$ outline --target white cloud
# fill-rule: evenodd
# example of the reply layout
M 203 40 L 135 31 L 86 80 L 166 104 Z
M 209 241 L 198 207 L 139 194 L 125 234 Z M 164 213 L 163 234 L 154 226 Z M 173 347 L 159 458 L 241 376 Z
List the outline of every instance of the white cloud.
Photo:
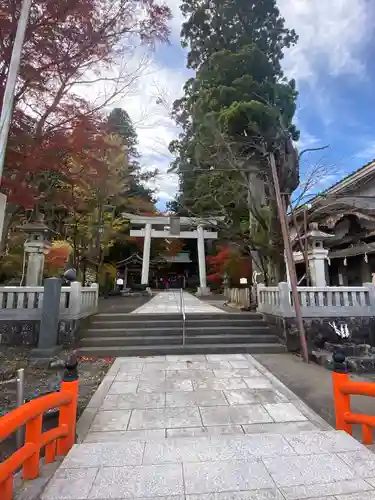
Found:
M 300 138 L 296 145 L 297 145 L 299 151 L 309 148 L 319 147 L 319 141 L 318 137 L 317 137 L 312 134 L 311 134 L 305 130 L 301 130 Z
M 366 162 L 369 162 L 375 159 L 375 138 L 374 140 L 373 138 L 366 141 L 360 151 L 357 153 L 356 158 L 363 160 Z
M 286 53 L 283 65 L 289 77 L 294 77 L 299 83 L 304 82 L 315 88 L 315 105 L 322 110 L 322 119 L 327 124 L 333 120 L 327 93 L 319 91 L 322 76 L 353 75 L 359 77 L 365 77 L 365 69 L 362 56 L 364 48 L 372 34 L 371 17 L 369 13 L 370 5 L 367 0 L 330 0 L 326 1 L 310 0 L 278 0 L 278 5 L 288 27 L 294 28 L 300 37 L 297 46 Z M 169 142 L 178 136 L 178 129 L 169 114 L 173 101 L 182 95 L 182 87 L 189 74 L 185 69 L 185 59 L 178 62 L 179 70 L 161 66 L 154 61 L 136 85 L 135 91 L 116 105 L 121 105 L 128 111 L 136 126 L 139 137 L 139 146 L 144 167 L 148 169 L 158 168 L 161 174 L 156 183 L 160 199 L 173 199 L 177 188 L 177 176 L 167 173 L 171 159 L 168 149 Z M 170 23 L 172 47 L 180 45 L 180 33 L 183 17 L 179 8 L 180 0 L 165 0 L 172 10 L 173 18 Z M 318 138 L 304 130 L 301 124 L 302 132 L 298 147 L 302 149 L 321 145 Z M 157 97 L 163 95 L 166 105 L 157 104 Z
M 137 83 L 132 93 L 116 104 L 124 108 L 129 114 L 136 127 L 139 141 L 139 151 L 141 155 L 141 164 L 146 170 L 157 169 L 161 172 L 154 184 L 160 197 L 172 200 L 177 190 L 178 180 L 176 175 L 167 173 L 172 157 L 168 150 L 169 143 L 177 137 L 179 131 L 174 121 L 170 117 L 173 101 L 182 95 L 184 84 L 189 75 L 183 68 L 181 63 L 181 71 L 159 66 L 156 61 L 151 63 Z
M 168 5 L 171 10 L 173 16 L 170 22 L 171 31 L 171 35 L 172 39 L 180 43 L 180 36 L 181 26 L 184 19 L 181 11 L 179 7 L 181 3 L 181 0 L 165 0 L 165 4 Z
M 368 0 L 278 0 L 278 5 L 288 27 L 294 28 L 299 36 L 298 44 L 285 54 L 284 67 L 290 77 L 293 77 L 300 81 L 306 81 L 315 84 L 321 72 L 332 76 L 347 75 L 364 76 L 363 50 L 372 35 L 373 29 L 372 17 L 370 13 L 371 6 Z

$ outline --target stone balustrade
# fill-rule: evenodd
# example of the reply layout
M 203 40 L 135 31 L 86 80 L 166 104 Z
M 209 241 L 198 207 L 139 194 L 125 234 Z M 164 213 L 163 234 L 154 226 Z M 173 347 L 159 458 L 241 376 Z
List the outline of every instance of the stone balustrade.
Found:
M 340 287 L 298 287 L 298 295 L 301 306 L 303 317 L 313 318 L 332 317 L 375 316 L 375 286 L 371 283 L 367 283 L 362 286 L 350 287 L 338 286 Z M 289 284 L 282 282 L 276 287 L 267 287 L 261 284 L 257 287 L 258 301 L 258 311 L 267 314 L 281 316 L 287 318 L 293 318 L 295 314 L 292 294 Z
M 249 288 L 225 288 L 224 293 L 225 298 L 227 299 L 228 303 L 245 308 L 248 308 L 250 305 L 250 292 Z
M 44 286 L 2 286 L 0 289 L 0 319 L 29 320 L 36 320 L 40 319 L 43 305 Z M 93 284 L 89 287 L 84 287 L 78 282 L 74 282 L 69 286 L 61 288 L 60 307 L 60 320 L 81 319 L 97 312 L 99 288 L 97 284 Z

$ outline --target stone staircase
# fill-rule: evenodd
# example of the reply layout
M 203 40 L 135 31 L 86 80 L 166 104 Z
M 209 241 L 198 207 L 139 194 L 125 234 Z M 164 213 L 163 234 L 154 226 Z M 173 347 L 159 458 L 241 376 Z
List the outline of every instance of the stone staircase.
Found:
M 261 314 L 253 313 L 192 313 L 186 315 L 185 344 L 183 346 L 183 325 L 181 314 L 145 314 L 104 313 L 94 316 L 88 329 L 82 332 L 78 350 L 78 355 L 95 356 L 143 356 L 173 354 L 247 353 L 275 353 L 284 352 L 285 348 L 279 343 L 277 338 L 264 322 Z

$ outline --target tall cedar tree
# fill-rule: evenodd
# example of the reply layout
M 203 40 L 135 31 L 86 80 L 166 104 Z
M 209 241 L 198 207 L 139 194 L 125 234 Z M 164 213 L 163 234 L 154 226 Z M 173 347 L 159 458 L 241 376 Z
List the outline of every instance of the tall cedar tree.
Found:
M 123 108 L 114 108 L 108 116 L 107 126 L 110 133 L 115 134 L 121 138 L 127 151 L 129 164 L 127 171 L 130 175 L 128 182 L 126 195 L 129 202 L 127 206 L 122 208 L 130 212 L 142 211 L 143 212 L 152 210 L 154 202 L 152 190 L 145 187 L 144 182 L 148 180 L 148 176 L 142 172 L 139 162 L 140 155 L 138 149 L 138 140 L 137 133 L 129 115 Z
M 295 111 L 297 94 L 294 80 L 289 81 L 284 77 L 281 66 L 283 51 L 296 43 L 297 37 L 294 31 L 287 29 L 274 0 L 183 0 L 181 9 L 187 19 L 182 28 L 182 44 L 189 48 L 187 66 L 196 70 L 196 75 L 185 83 L 185 96 L 174 103 L 173 114 L 182 131 L 178 140 L 171 143 L 170 148 L 176 158 L 172 167 L 180 176 L 180 194 L 177 201 L 179 205 L 193 213 L 203 215 L 207 213 L 225 215 L 237 226 L 235 233 L 241 232 L 243 219 L 247 218 L 247 229 L 250 223 L 251 211 L 260 212 L 259 202 L 249 201 L 247 176 L 256 169 L 269 199 L 274 196 L 270 189 L 269 165 L 260 149 L 276 152 L 282 187 L 285 191 L 292 191 L 298 183 L 298 162 L 293 148 L 286 150 L 291 144 L 291 139 L 298 139 L 298 133 L 292 122 Z M 280 133 L 280 119 L 291 137 L 286 143 Z
M 175 101 L 173 114 L 182 131 L 180 139 L 171 143 L 170 149 L 177 156 L 173 168 L 180 173 L 182 197 L 191 202 L 202 198 L 202 192 L 194 193 L 199 175 L 193 168 L 214 168 L 218 158 L 209 161 L 207 156 L 213 155 L 212 148 L 217 143 L 213 130 L 219 129 L 225 133 L 236 154 L 250 157 L 253 152 L 244 146 L 261 135 L 271 136 L 271 141 L 276 135 L 280 111 L 293 138 L 298 138 L 298 133 L 292 124 L 297 94 L 294 81 L 288 81 L 284 78 L 281 67 L 283 50 L 295 44 L 298 39 L 294 31 L 287 29 L 274 0 L 183 0 L 181 10 L 187 19 L 182 28 L 182 45 L 190 48 L 187 59 L 187 66 L 196 70 L 196 77 L 186 81 L 184 98 Z

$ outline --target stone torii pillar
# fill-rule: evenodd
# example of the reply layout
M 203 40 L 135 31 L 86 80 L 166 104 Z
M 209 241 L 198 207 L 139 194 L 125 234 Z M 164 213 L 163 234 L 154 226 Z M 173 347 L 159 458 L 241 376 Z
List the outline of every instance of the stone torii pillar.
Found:
M 197 243 L 198 257 L 199 275 L 200 285 L 197 291 L 197 295 L 201 296 L 209 294 L 211 292 L 207 286 L 206 267 L 206 263 L 204 233 L 204 228 L 202 225 L 198 225 L 197 230 Z
M 141 279 L 141 284 L 148 285 L 149 283 L 149 275 L 150 255 L 151 243 L 152 227 L 152 223 L 146 223 L 145 228 L 144 242 L 143 251 L 142 270 Z

